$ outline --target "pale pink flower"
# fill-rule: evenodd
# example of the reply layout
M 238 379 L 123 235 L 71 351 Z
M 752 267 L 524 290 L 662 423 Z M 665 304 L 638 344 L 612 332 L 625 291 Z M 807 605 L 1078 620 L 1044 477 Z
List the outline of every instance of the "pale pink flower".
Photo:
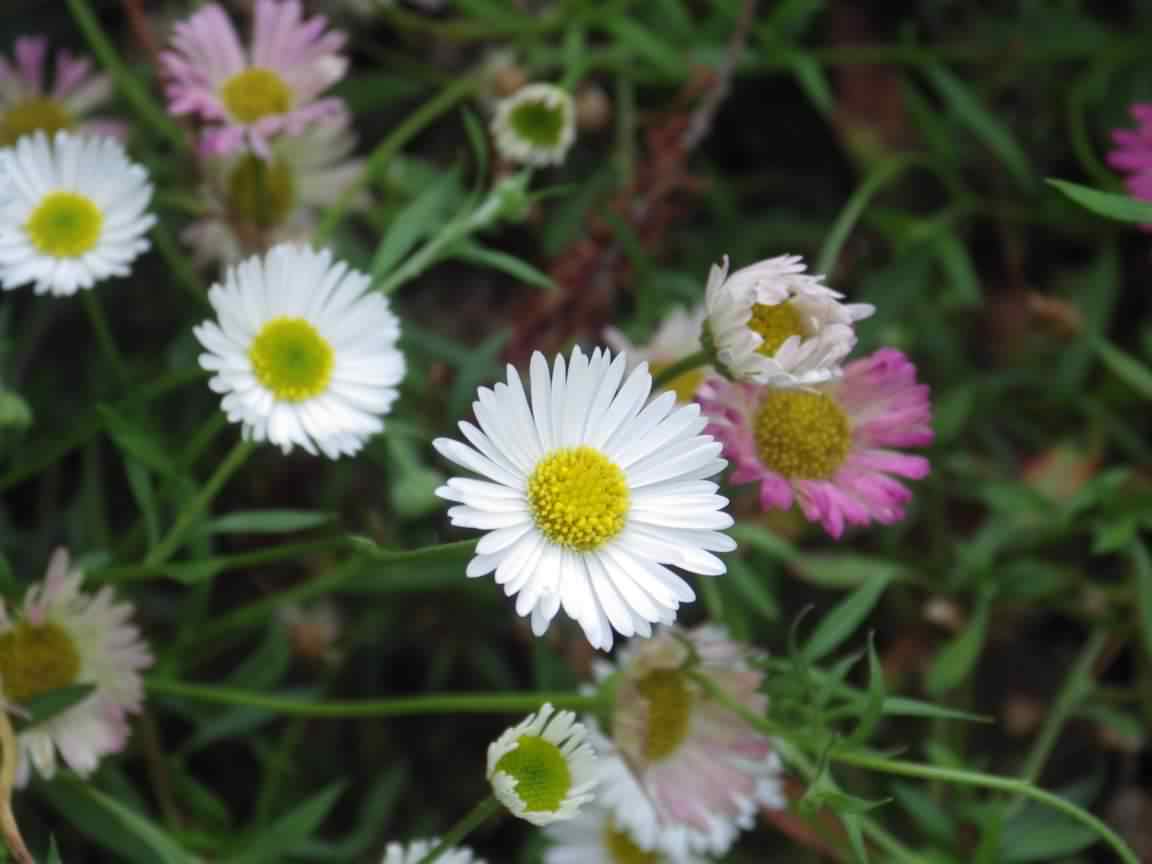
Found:
M 1135 130 L 1119 129 L 1112 131 L 1112 137 L 1116 147 L 1107 155 L 1108 162 L 1113 168 L 1126 173 L 1125 185 L 1132 197 L 1145 201 L 1152 201 L 1152 103 L 1134 103 L 1129 109 L 1138 126 Z M 1144 225 L 1144 230 L 1152 230 L 1152 225 Z
M 246 51 L 227 13 L 218 4 L 208 4 L 174 27 L 171 50 L 162 55 L 168 78 L 169 110 L 175 114 L 198 114 L 206 124 L 201 147 L 208 153 L 223 154 L 247 147 L 264 157 L 269 154 L 268 139 L 279 134 L 297 135 L 315 122 L 336 122 L 346 114 L 342 101 L 335 98 L 321 98 L 321 94 L 344 76 L 348 60 L 339 53 L 345 42 L 345 34 L 327 29 L 327 21 L 322 15 L 305 19 L 299 0 L 256 0 L 252 40 Z
M 70 569 L 67 550 L 55 551 L 43 582 L 28 588 L 22 607 L 11 614 L 0 599 L 0 708 L 19 713 L 37 697 L 68 686 L 91 685 L 93 690 L 71 706 L 41 722 L 23 729 L 18 736 L 20 759 L 17 769 L 17 785 L 26 784 L 32 766 L 46 779 L 55 775 L 58 753 L 70 769 L 82 776 L 90 775 L 103 757 L 123 750 L 130 732 L 128 715 L 140 711 L 143 695 L 141 672 L 153 663 L 149 650 L 132 620 L 135 609 L 130 603 L 118 603 L 111 588 L 106 586 L 93 595 L 81 592 L 82 571 Z
M 831 537 L 840 538 L 846 525 L 889 524 L 902 520 L 911 492 L 897 477 L 918 479 L 927 475 L 931 466 L 926 458 L 900 452 L 897 448 L 927 446 L 933 439 L 931 404 L 928 385 L 917 383 L 915 366 L 898 350 L 887 348 L 845 366 L 842 379 L 814 388 L 788 390 L 709 379 L 701 388 L 699 398 L 705 414 L 713 420 L 707 430 L 724 443 L 724 452 L 735 467 L 730 479 L 734 483 L 759 483 L 762 508 L 789 508 L 795 500 L 809 520 L 820 522 Z
M 57 52 L 50 86 L 47 74 L 49 45 L 47 38 L 36 36 L 24 36 L 15 41 L 12 60 L 0 54 L 0 147 L 8 146 L 24 135 L 42 131 L 50 136 L 57 131 L 70 130 L 80 133 L 123 137 L 127 128 L 125 123 L 86 117 L 112 97 L 112 83 L 106 75 L 93 75 L 91 61 L 62 49 Z

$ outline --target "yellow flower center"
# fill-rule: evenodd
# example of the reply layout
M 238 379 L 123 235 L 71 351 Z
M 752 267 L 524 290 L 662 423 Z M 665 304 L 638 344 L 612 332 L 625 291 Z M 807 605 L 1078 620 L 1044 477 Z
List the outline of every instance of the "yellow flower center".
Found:
M 288 402 L 302 402 L 323 393 L 329 385 L 334 363 L 334 350 L 310 322 L 300 318 L 279 317 L 268 321 L 254 339 L 249 350 L 249 357 L 255 374 L 260 383 L 280 400 Z
M 648 724 L 644 756 L 649 761 L 658 761 L 673 755 L 680 747 L 689 734 L 691 715 L 695 700 L 695 695 L 688 684 L 682 671 L 675 669 L 658 669 L 648 673 L 636 683 L 636 687 L 641 696 L 648 704 Z
M 677 376 L 670 381 L 663 385 L 664 389 L 669 389 L 676 393 L 678 401 L 682 403 L 688 403 L 692 402 L 696 391 L 705 376 L 705 369 L 697 368 Z M 670 363 L 650 363 L 650 371 L 655 379 L 664 369 L 671 365 Z
M 655 852 L 647 852 L 641 849 L 626 832 L 619 828 L 613 819 L 607 819 L 603 833 L 603 844 L 613 864 L 661 864 L 662 856 Z
M 63 191 L 48 193 L 32 213 L 24 227 L 33 245 L 45 255 L 61 258 L 73 258 L 82 256 L 93 248 L 100 239 L 103 223 L 103 214 L 92 200 L 82 195 Z
M 296 200 L 296 182 L 292 166 L 284 160 L 265 161 L 252 154 L 246 154 L 237 161 L 230 174 L 227 186 L 227 205 L 229 213 L 245 224 L 264 229 L 274 228 L 286 221 L 294 209 Z
M 770 357 L 777 352 L 786 339 L 792 336 L 805 336 L 806 332 L 801 314 L 791 302 L 770 305 L 754 304 L 752 312 L 748 327 L 761 336 L 763 341 L 757 350 L 760 354 Z
M 244 124 L 254 123 L 266 116 L 288 113 L 292 108 L 294 101 L 293 92 L 287 83 L 274 71 L 261 67 L 252 67 L 233 76 L 222 84 L 219 95 L 225 106 L 235 120 Z
M 851 428 L 847 416 L 834 399 L 823 393 L 798 390 L 768 390 L 763 397 L 754 420 L 755 437 L 760 461 L 764 466 L 786 477 L 818 480 L 832 477 L 843 463 L 851 448 L 852 440 Z
M 0 116 L 0 147 L 10 146 L 23 136 L 39 131 L 43 131 L 50 136 L 59 131 L 70 129 L 75 125 L 73 118 L 58 101 L 44 98 L 35 98 L 16 104 Z
M 548 149 L 556 147 L 560 144 L 567 121 L 567 110 L 565 104 L 561 102 L 551 105 L 542 101 L 528 100 L 514 107 L 508 115 L 508 122 L 513 131 L 522 139 L 539 148 Z
M 628 515 L 630 497 L 625 475 L 619 467 L 595 449 L 585 446 L 556 450 L 539 462 L 528 480 L 528 497 L 534 521 L 546 538 L 556 544 L 580 551 L 589 551 L 597 548 L 617 535 L 624 527 Z
M 556 745 L 540 736 L 526 734 L 518 739 L 517 747 L 500 758 L 495 765 L 495 770 L 508 774 L 515 780 L 515 791 L 528 812 L 554 812 L 560 808 L 572 786 L 571 772 L 567 760 Z
M 0 690 L 7 701 L 17 704 L 25 703 L 34 697 L 76 683 L 81 664 L 79 652 L 71 635 L 60 624 L 50 621 L 38 624 L 21 621 L 0 636 Z

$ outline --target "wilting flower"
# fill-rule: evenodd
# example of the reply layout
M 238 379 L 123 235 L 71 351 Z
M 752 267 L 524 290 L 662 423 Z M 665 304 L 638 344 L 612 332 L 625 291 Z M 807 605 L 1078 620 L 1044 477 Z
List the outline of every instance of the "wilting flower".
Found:
M 133 261 L 150 246 L 146 235 L 156 220 L 148 211 L 153 189 L 144 168 L 128 160 L 120 143 L 109 137 L 78 137 L 62 132 L 49 139 L 43 132 L 23 137 L 12 147 L 0 151 L 0 279 L 5 290 L 32 283 L 36 292 L 67 296 L 113 276 L 129 275 Z
M 543 856 L 543 864 L 706 864 L 710 860 L 691 853 L 670 854 L 659 842 L 655 848 L 661 851 L 646 850 L 640 847 L 629 832 L 621 827 L 606 808 L 593 803 L 570 821 L 556 823 L 547 827 L 544 832 L 550 843 Z M 650 808 L 651 804 L 641 795 L 637 795 L 637 806 Z
M 438 844 L 437 839 L 424 839 L 411 842 L 407 844 L 389 843 L 379 864 L 419 864 Z M 465 848 L 454 847 L 443 852 L 437 860 L 437 864 L 486 864 L 483 859 L 475 857 L 472 851 Z
M 269 138 L 282 133 L 298 135 L 313 123 L 340 121 L 346 110 L 337 98 L 321 98 L 321 94 L 344 76 L 348 60 L 339 53 L 346 41 L 343 33 L 326 30 L 327 21 L 321 16 L 305 19 L 300 0 L 256 0 L 252 40 L 246 52 L 227 13 L 217 4 L 208 4 L 175 26 L 171 48 L 162 58 L 169 79 L 168 94 L 172 114 L 198 114 L 207 125 L 202 144 L 208 153 L 221 154 L 249 147 L 260 156 L 269 157 Z
M 621 331 L 613 327 L 606 328 L 603 335 L 606 343 L 613 349 L 627 354 L 633 363 L 646 360 L 653 375 L 659 375 L 663 370 L 701 350 L 701 329 L 705 314 L 704 306 L 690 310 L 678 307 L 666 315 L 646 345 L 637 348 Z M 688 371 L 671 380 L 667 386 L 676 393 L 679 401 L 686 403 L 692 401 L 696 390 L 708 373 L 712 371 L 710 367 L 703 366 Z
M 1111 134 L 1116 147 L 1108 154 L 1108 161 L 1111 166 L 1127 174 L 1125 181 L 1126 188 L 1133 197 L 1145 201 L 1152 201 L 1152 103 L 1134 103 L 1129 110 L 1137 125 L 1135 130 L 1121 129 L 1113 130 Z M 1152 225 L 1145 225 L 1145 230 L 1152 230 Z
M 795 499 L 809 520 L 819 521 L 831 536 L 840 538 L 846 524 L 865 525 L 872 521 L 888 524 L 902 520 L 911 492 L 897 477 L 918 479 L 930 472 L 928 459 L 892 448 L 926 446 L 933 440 L 929 387 L 916 381 L 916 367 L 899 350 L 883 349 L 845 366 L 843 379 L 815 389 L 787 390 L 710 379 L 701 388 L 700 401 L 712 422 L 708 429 L 723 441 L 726 454 L 736 466 L 730 478 L 735 483 L 759 483 L 762 508 L 789 508 Z
M 153 660 L 133 621 L 134 606 L 116 601 L 112 589 L 106 586 L 93 595 L 80 591 L 83 573 L 69 569 L 68 553 L 60 548 L 53 555 L 43 582 L 28 589 L 21 607 L 10 612 L 0 598 L 0 710 L 21 711 L 38 697 L 64 688 L 87 684 L 92 690 L 61 711 L 19 732 L 18 785 L 26 784 L 32 767 L 45 779 L 55 775 L 58 753 L 67 767 L 84 777 L 92 773 L 102 758 L 122 750 L 130 733 L 128 715 L 140 711 L 143 695 L 141 673 Z
M 110 99 L 112 92 L 111 80 L 105 75 L 92 75 L 91 60 L 74 56 L 64 49 L 57 53 L 51 88 L 46 80 L 48 47 L 48 40 L 42 37 L 23 37 L 15 40 L 13 61 L 0 55 L 0 147 L 10 146 L 23 136 L 38 132 L 51 135 L 59 131 L 73 131 L 84 134 L 122 136 L 126 130 L 125 123 L 87 118 L 88 114 Z
M 597 756 L 587 742 L 588 732 L 571 711 L 554 712 L 552 705 L 546 703 L 540 710 L 506 731 L 489 746 L 487 756 L 487 775 L 496 797 L 513 815 L 539 826 L 573 818 L 592 797 L 596 784 Z
M 405 358 L 396 346 L 400 326 L 385 296 L 370 290 L 370 277 L 333 260 L 330 252 L 282 244 L 260 257 L 253 257 L 226 272 L 223 284 L 213 285 L 208 297 L 219 318 L 196 327 L 194 333 L 207 352 L 200 355 L 200 366 L 214 373 L 209 385 L 224 396 L 222 406 L 231 421 L 243 424 L 244 435 L 256 441 L 267 441 L 287 452 L 295 445 L 333 459 L 358 452 L 368 438 L 381 431 L 405 371 Z
M 517 595 L 516 613 L 530 617 L 534 633 L 542 635 L 561 606 L 581 626 L 592 646 L 608 650 L 614 633 L 649 635 L 652 623 L 674 621 L 679 604 L 694 599 L 692 589 L 665 564 L 708 575 L 723 574 L 726 565 L 712 552 L 732 550 L 736 544 L 722 531 L 733 523 L 715 483 L 706 480 L 725 468 L 718 442 L 700 433 L 707 422 L 696 405 L 677 407 L 674 393 L 666 392 L 649 402 L 652 379 L 643 363 L 625 378 L 626 358 L 597 348 L 589 358 L 576 347 L 568 363 L 559 355 L 551 371 L 542 354 L 534 353 L 530 366 L 531 407 L 517 371 L 509 365 L 507 382 L 480 389 L 473 407 L 480 428 L 464 421 L 458 425 L 471 446 L 445 437 L 432 442 L 442 456 L 486 479 L 453 478 L 436 493 L 460 504 L 448 510 L 452 524 L 486 531 L 466 572 L 472 578 L 493 572 L 508 596 Z
M 857 343 L 853 323 L 871 315 L 875 308 L 868 304 L 841 304 L 843 295 L 822 284 L 822 276 L 807 274 L 800 256 L 777 256 L 728 274 L 728 258 L 711 268 L 707 285 L 703 342 L 718 370 L 728 379 L 787 387 L 805 386 L 826 381 L 839 376 L 841 362 Z
M 498 151 L 507 160 L 534 166 L 556 165 L 562 163 L 575 139 L 575 108 L 570 94 L 560 86 L 544 83 L 527 84 L 497 103 L 491 125 L 491 129 Z
M 728 698 L 763 717 L 768 701 L 760 692 L 763 675 L 754 665 L 755 654 L 746 646 L 731 640 L 719 626 L 704 626 L 689 631 L 663 627 L 651 640 L 632 640 L 621 650 L 616 664 L 598 662 L 595 673 L 602 680 L 617 673 L 612 721 L 612 751 L 605 754 L 599 800 L 641 849 L 677 856 L 726 853 L 740 830 L 750 828 L 760 806 L 782 807 L 781 764 L 771 739 L 713 696 L 697 679 L 706 678 Z

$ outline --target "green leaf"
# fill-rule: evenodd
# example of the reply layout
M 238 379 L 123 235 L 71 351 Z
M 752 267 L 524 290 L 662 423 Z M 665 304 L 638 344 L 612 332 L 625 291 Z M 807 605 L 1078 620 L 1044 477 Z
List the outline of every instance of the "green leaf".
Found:
M 840 646 L 870 614 L 892 578 L 889 573 L 879 573 L 874 575 L 826 614 L 815 628 L 801 653 L 809 661 L 819 660 Z
M 173 838 L 156 826 L 147 818 L 87 784 L 82 787 L 87 796 L 130 833 L 158 856 L 157 860 L 169 864 L 197 864 L 199 859 L 193 856 L 180 847 Z
M 1001 842 L 997 861 L 1006 864 L 1016 864 L 1020 862 L 1050 862 L 1064 859 L 1088 848 L 1100 840 L 1099 835 L 1092 829 L 1060 813 L 1031 805 L 1021 810 L 1018 815 L 1006 822 L 1001 833 Z
M 662 71 L 677 78 L 683 75 L 684 65 L 684 56 L 681 50 L 659 39 L 654 35 L 657 31 L 642 25 L 631 18 L 622 15 L 618 15 L 602 22 L 602 26 L 614 34 L 618 41 L 635 54 L 648 60 Z
M 237 855 L 224 860 L 226 864 L 280 864 L 288 853 L 311 838 L 328 815 L 344 788 L 344 783 L 334 783 L 282 816 L 250 840 Z
M 201 534 L 274 534 L 298 532 L 324 525 L 333 519 L 332 514 L 309 511 L 275 510 L 245 511 L 225 515 L 203 523 L 197 531 Z
M 106 430 L 126 458 L 134 458 L 150 470 L 165 476 L 171 476 L 177 473 L 176 466 L 172 456 L 173 451 L 162 443 L 157 436 L 144 428 L 137 422 L 129 419 L 107 405 L 98 405 L 97 411 Z
M 1091 344 L 1099 360 L 1115 375 L 1141 394 L 1144 398 L 1152 399 L 1152 368 L 1138 359 L 1118 348 L 1105 339 L 1091 338 Z
M 877 579 L 898 580 L 907 577 L 907 566 L 899 562 L 857 555 L 837 553 L 805 554 L 795 565 L 795 572 L 798 577 L 809 583 L 823 587 L 835 588 L 854 587 Z
M 1141 201 L 1124 194 L 1112 193 L 1075 183 L 1053 178 L 1047 178 L 1046 182 L 1084 208 L 1107 218 L 1128 223 L 1152 224 L 1152 203 Z
M 887 691 L 884 669 L 875 650 L 873 635 L 870 633 L 868 643 L 869 683 L 867 698 L 857 725 L 848 740 L 862 744 L 868 740 L 884 713 Z
M 523 283 L 548 290 L 555 290 L 555 284 L 549 276 L 530 264 L 510 254 L 497 250 L 488 248 L 472 242 L 466 242 L 455 247 L 451 257 L 463 260 L 493 269 L 509 275 Z
M 459 182 L 455 172 L 449 172 L 427 187 L 420 195 L 409 202 L 394 215 L 375 253 L 371 270 L 374 280 L 380 280 L 402 260 L 420 240 L 442 227 L 452 202 L 459 194 Z
M 743 560 L 735 557 L 728 560 L 728 571 L 725 585 L 733 588 L 752 609 L 766 620 L 777 620 L 780 616 L 780 610 L 772 593 L 766 585 L 762 576 L 758 574 Z
M 761 524 L 745 522 L 738 522 L 730 528 L 728 532 L 741 547 L 749 547 L 768 556 L 780 561 L 795 561 L 799 556 L 799 552 L 793 544 L 779 534 Z
M 95 689 L 95 685 L 88 683 L 82 683 L 54 689 L 35 696 L 20 705 L 27 714 L 27 718 L 17 718 L 16 725 L 20 728 L 34 726 L 49 720 L 87 698 Z
M 926 686 L 929 693 L 939 695 L 956 687 L 970 674 L 979 657 L 985 643 L 990 603 L 990 598 L 982 596 L 977 605 L 970 620 L 961 632 L 955 637 L 938 653 L 926 677 Z
M 1129 551 L 1132 562 L 1134 585 L 1137 597 L 1137 605 L 1142 641 L 1148 656 L 1152 658 L 1152 559 L 1144 542 L 1137 538 L 1130 544 Z

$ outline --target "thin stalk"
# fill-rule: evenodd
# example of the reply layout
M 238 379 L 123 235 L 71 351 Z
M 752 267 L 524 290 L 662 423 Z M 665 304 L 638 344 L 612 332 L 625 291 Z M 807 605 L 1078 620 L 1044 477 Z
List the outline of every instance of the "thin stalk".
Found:
M 832 276 L 841 252 L 850 234 L 874 196 L 892 180 L 899 176 L 911 163 L 906 157 L 898 156 L 876 164 L 849 199 L 841 211 L 829 232 L 819 255 L 817 272 L 828 276 Z
M 16 864 L 36 864 L 23 839 L 11 807 L 12 794 L 15 784 L 17 764 L 19 757 L 19 745 L 6 710 L 0 706 L 0 828 L 4 841 Z
M 419 864 L 431 864 L 439 859 L 442 855 L 465 839 L 482 824 L 501 810 L 501 803 L 493 796 L 489 795 L 481 801 L 452 828 L 443 837 L 438 844 L 426 855 L 422 858 Z
M 101 352 L 112 367 L 117 380 L 123 384 L 127 376 L 127 368 L 122 354 L 117 346 L 104 311 L 103 305 L 96 291 L 90 290 L 81 291 L 85 309 L 88 316 Z
M 678 377 L 697 368 L 707 365 L 710 359 L 707 353 L 703 351 L 699 351 L 685 357 L 660 371 L 654 376 L 652 388 L 654 392 L 666 387 Z
M 194 566 L 216 573 L 284 560 L 299 560 L 307 555 L 347 548 L 354 542 L 345 536 L 313 541 L 280 545 L 249 552 L 189 561 L 187 566 Z M 142 581 L 171 575 L 171 568 L 183 566 L 183 562 L 177 562 L 173 565 L 162 563 L 101 567 L 86 571 L 86 576 L 96 581 L 111 584 L 135 581 Z

